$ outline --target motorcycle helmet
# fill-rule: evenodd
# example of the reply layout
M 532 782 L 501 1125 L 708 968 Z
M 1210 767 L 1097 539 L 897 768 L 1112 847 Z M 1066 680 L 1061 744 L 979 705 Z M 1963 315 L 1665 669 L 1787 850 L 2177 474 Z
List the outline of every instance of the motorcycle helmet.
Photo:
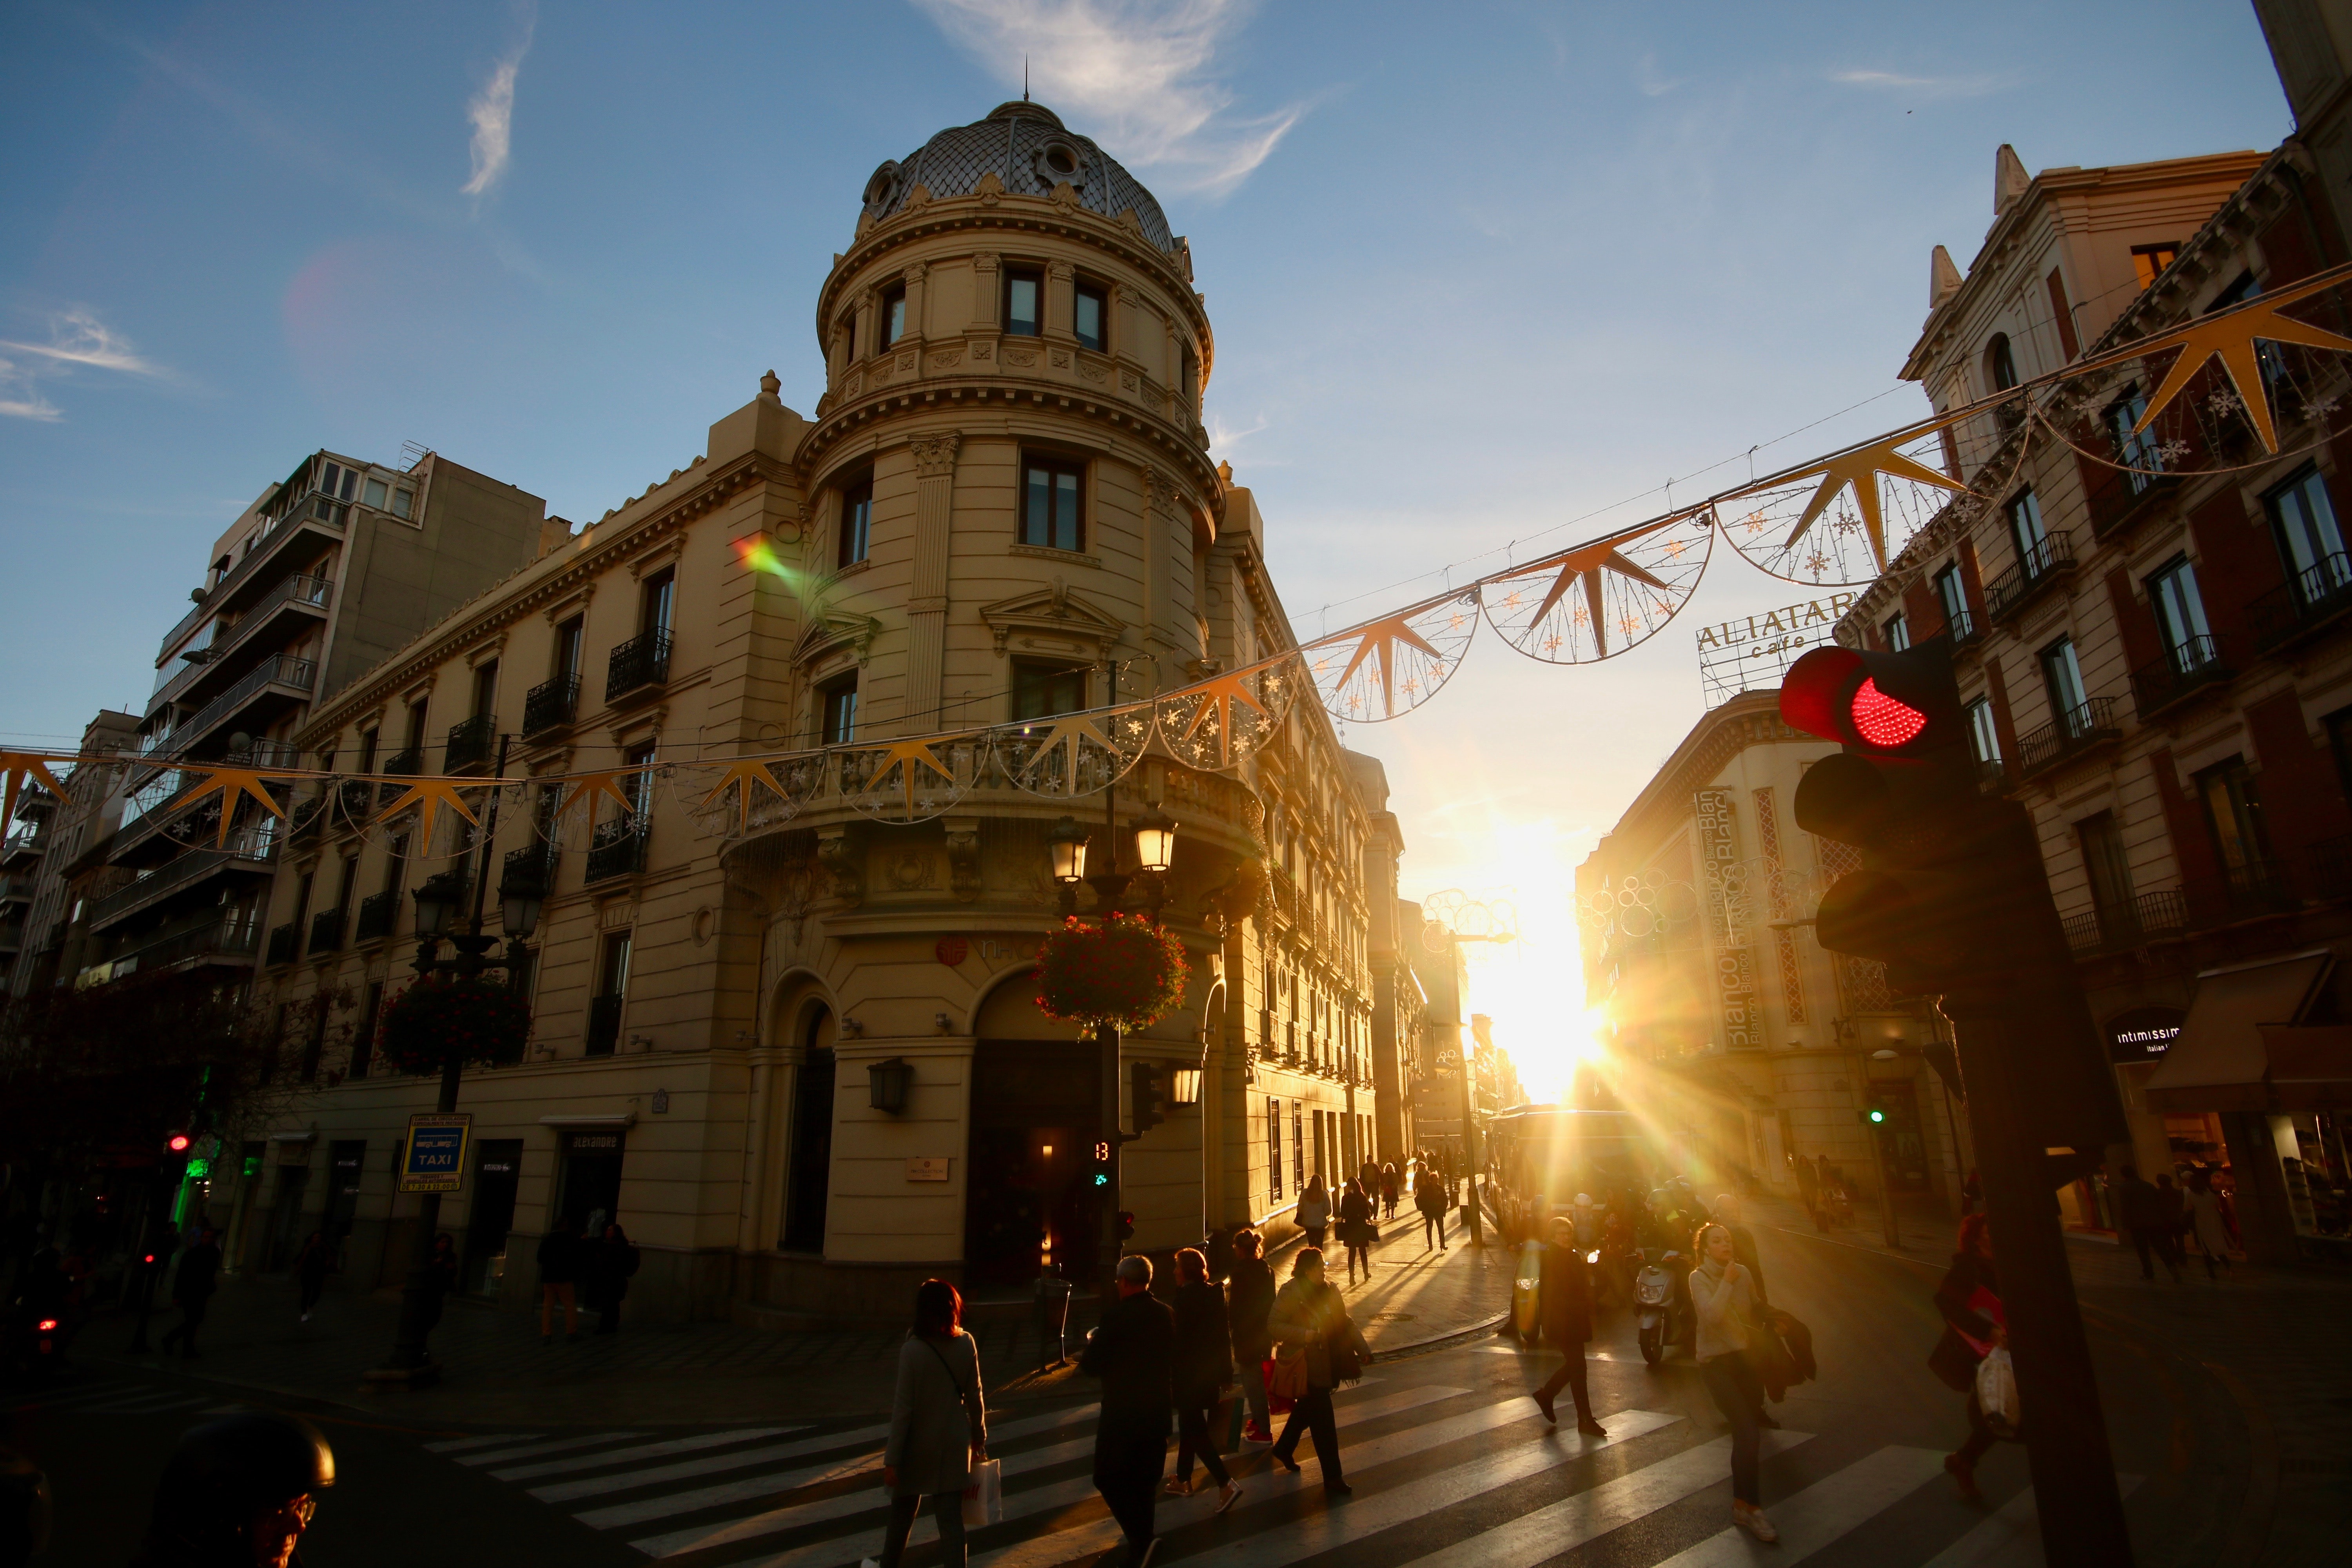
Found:
M 335 1468 L 331 1448 L 315 1426 L 299 1417 L 277 1412 L 249 1412 L 226 1416 L 193 1428 L 180 1439 L 160 1479 L 141 1563 L 209 1568 L 249 1568 L 255 1559 L 253 1530 L 262 1514 L 334 1485 Z

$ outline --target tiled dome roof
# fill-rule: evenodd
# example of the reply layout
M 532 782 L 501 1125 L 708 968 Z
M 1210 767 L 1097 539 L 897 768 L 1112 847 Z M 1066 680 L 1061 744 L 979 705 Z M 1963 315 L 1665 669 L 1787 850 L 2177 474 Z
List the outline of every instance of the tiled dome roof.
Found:
M 982 121 L 940 132 L 906 160 L 883 163 L 869 180 L 865 194 L 864 214 L 878 221 L 898 211 L 919 184 L 938 199 L 972 195 L 983 174 L 993 173 L 1008 193 L 1043 196 L 1065 180 L 1072 185 L 1081 206 L 1112 219 L 1132 208 L 1147 239 L 1171 256 L 1178 248 L 1157 199 L 1139 182 L 1090 140 L 1068 132 L 1052 110 L 1027 101 L 1002 104 Z

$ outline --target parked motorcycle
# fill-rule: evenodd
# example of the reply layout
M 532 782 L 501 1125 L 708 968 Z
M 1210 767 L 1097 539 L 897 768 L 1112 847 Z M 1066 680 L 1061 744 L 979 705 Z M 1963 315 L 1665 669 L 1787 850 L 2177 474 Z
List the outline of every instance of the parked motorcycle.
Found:
M 1677 1249 L 1666 1248 L 1653 1258 L 1654 1249 L 1644 1249 L 1645 1263 L 1634 1278 L 1633 1290 L 1637 1320 L 1637 1342 L 1646 1363 L 1658 1364 L 1671 1345 L 1691 1335 L 1690 1309 L 1685 1289 L 1688 1268 L 1686 1256 Z

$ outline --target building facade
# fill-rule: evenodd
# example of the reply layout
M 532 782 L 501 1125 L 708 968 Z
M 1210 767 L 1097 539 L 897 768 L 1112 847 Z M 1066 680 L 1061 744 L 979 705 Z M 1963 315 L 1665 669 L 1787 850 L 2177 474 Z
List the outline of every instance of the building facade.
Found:
M 0 886 L 0 902 L 24 905 L 19 950 L 9 977 L 11 993 L 20 996 L 79 972 L 78 953 L 87 935 L 87 902 L 124 877 L 108 868 L 107 857 L 126 803 L 124 770 L 101 764 L 78 767 L 59 780 L 66 794 L 58 800 L 36 784 L 19 807 L 18 821 L 38 838 L 39 856 L 30 873 L 11 873 L 11 880 Z M 102 709 L 84 729 L 79 750 L 85 758 L 124 754 L 135 747 L 140 719 L 137 715 Z
M 781 404 L 776 380 L 711 427 L 702 453 L 351 680 L 291 737 L 307 760 L 371 756 L 424 741 L 423 772 L 467 775 L 497 827 L 316 807 L 280 857 L 260 993 L 273 1004 L 348 997 L 351 1046 L 319 1064 L 330 1084 L 271 1139 L 263 1233 L 289 1237 L 331 1220 L 361 1287 L 399 1279 L 415 1203 L 391 1191 L 397 1142 L 435 1087 L 371 1062 L 371 1020 L 407 980 L 415 888 L 436 874 L 488 900 L 518 878 L 546 893 L 523 977 L 535 1016 L 525 1060 L 465 1075 L 476 1148 L 465 1189 L 443 1207 L 474 1293 L 521 1301 L 530 1246 L 552 1226 L 617 1218 L 645 1254 L 631 1301 L 655 1315 L 776 1322 L 899 1314 L 915 1281 L 945 1273 L 982 1291 L 1034 1279 L 1042 1257 L 1088 1268 L 1102 1226 L 1081 1185 L 1107 1107 L 1097 1047 L 1038 1009 L 1033 964 L 1059 913 L 1048 845 L 1066 816 L 1092 832 L 1089 869 L 1133 869 L 1135 823 L 1154 809 L 1178 823 L 1173 866 L 1148 892 L 1191 958 L 1189 991 L 1176 1014 L 1121 1043 L 1120 1100 L 1139 1062 L 1196 1075 L 1198 1094 L 1124 1150 L 1120 1205 L 1137 1216 L 1131 1247 L 1160 1252 L 1245 1222 L 1280 1228 L 1308 1174 L 1337 1174 L 1378 1145 L 1377 1086 L 1398 1068 L 1375 1028 L 1368 881 L 1381 811 L 1309 694 L 1228 767 L 1158 744 L 1104 792 L 1040 792 L 1013 757 L 1039 721 L 1165 693 L 1295 646 L 1262 559 L 1265 522 L 1250 493 L 1208 458 L 1199 402 L 1215 348 L 1185 246 L 1147 190 L 1042 107 L 1015 102 L 877 169 L 814 313 L 827 387 L 809 419 Z M 877 810 L 874 759 L 894 742 L 938 734 L 936 771 Z M 834 749 L 789 773 L 790 798 L 728 779 L 728 759 L 812 745 Z M 308 1176 L 313 1164 L 358 1173 L 348 1212 Z M 531 780 L 603 769 L 614 789 L 554 789 Z
M 1966 1167 L 1964 1113 L 1930 1064 L 1938 1054 L 1937 1024 L 1923 1005 L 1889 994 L 1882 965 L 1823 951 L 1810 923 L 1822 889 L 1854 866 L 1851 847 L 1801 831 L 1790 812 L 1805 767 L 1837 747 L 1791 729 L 1779 718 L 1777 691 L 1750 691 L 1708 710 L 1577 871 L 1587 998 L 1609 1016 L 1625 1068 L 1615 1089 L 1619 1102 L 1649 1118 L 1667 1146 L 1668 1160 L 1708 1194 L 1751 1179 L 1785 1196 L 1797 1195 L 1794 1161 L 1826 1162 L 1858 1193 L 1877 1194 L 1884 1181 L 1903 1205 L 1955 1214 Z M 1889 1117 L 1874 1132 L 1863 1113 L 1875 1101 Z
M 2250 1250 L 2274 1258 L 2346 1230 L 2341 1098 L 2352 1086 L 2294 1090 L 2194 1067 L 2219 1048 L 2261 1064 L 2260 1026 L 2324 1022 L 2337 1005 L 2340 957 L 2352 939 L 2352 574 L 2339 521 L 2352 498 L 2352 452 L 2336 408 L 2347 385 L 2344 356 L 2264 342 L 2258 365 L 2276 444 L 2266 444 L 2241 392 L 2211 363 L 2143 431 L 2158 363 L 2132 361 L 2069 384 L 2064 402 L 2010 403 L 1975 421 L 1963 496 L 1922 530 L 1839 626 L 1850 646 L 1894 647 L 1948 636 L 1987 788 L 2011 793 L 2033 813 L 2050 882 L 2109 1052 L 2132 1142 L 2111 1156 L 2148 1174 L 2204 1165 L 2226 1172 Z M 2279 292 L 2347 254 L 2309 149 L 2293 140 L 2276 151 L 2097 171 L 2048 171 L 2015 192 L 1966 279 L 1944 285 L 1903 374 L 1924 384 L 1939 412 L 2233 304 Z M 2062 1194 L 2070 1222 L 2111 1230 L 2118 1221 L 2103 1175 Z M 2332 294 L 2299 313 L 2340 327 Z

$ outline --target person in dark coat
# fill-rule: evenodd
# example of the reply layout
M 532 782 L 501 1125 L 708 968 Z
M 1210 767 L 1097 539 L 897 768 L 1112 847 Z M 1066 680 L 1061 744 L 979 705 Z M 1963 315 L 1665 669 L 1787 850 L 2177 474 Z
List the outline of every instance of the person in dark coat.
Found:
M 1126 1568 L 1146 1568 L 1155 1549 L 1154 1512 L 1166 1458 L 1166 1440 L 1172 1424 L 1175 1330 L 1171 1309 L 1150 1297 L 1151 1266 L 1148 1258 L 1133 1255 L 1120 1258 L 1115 1272 L 1119 1299 L 1107 1308 L 1080 1356 L 1079 1371 L 1102 1382 L 1092 1478 L 1127 1539 Z
M 582 1274 L 586 1304 L 600 1314 L 595 1332 L 607 1335 L 618 1330 L 622 1302 L 627 1292 L 629 1280 L 638 1270 L 641 1257 L 617 1221 L 605 1224 L 602 1238 L 588 1244 Z
M 2159 1173 L 2156 1179 L 2157 1202 L 2163 1254 L 2176 1277 L 2186 1262 L 2184 1237 L 2187 1220 L 2186 1194 L 2176 1184 L 2172 1173 Z
M 1390 1161 L 1381 1168 L 1380 1194 L 1384 1212 L 1384 1218 L 1394 1219 L 1399 1197 L 1401 1179 L 1397 1165 Z
M 201 1227 L 197 1243 L 181 1256 L 173 1285 L 173 1300 L 183 1314 L 179 1322 L 161 1338 L 160 1345 L 167 1353 L 176 1339 L 187 1358 L 198 1357 L 195 1337 L 207 1313 L 211 1298 L 217 1289 L 217 1276 L 222 1261 L 215 1228 L 207 1224 Z
M 1263 1367 L 1273 1344 L 1266 1325 L 1276 1292 L 1271 1268 L 1262 1258 L 1262 1238 L 1253 1230 L 1245 1227 L 1236 1232 L 1233 1240 L 1234 1259 L 1226 1287 L 1227 1312 L 1233 1352 L 1250 1419 L 1243 1434 L 1245 1443 L 1262 1447 L 1271 1444 L 1274 1438 Z
M 1228 1313 L 1224 1294 L 1209 1279 L 1206 1257 L 1198 1249 L 1186 1247 L 1174 1256 L 1180 1283 L 1171 1299 L 1175 1336 L 1173 1387 L 1180 1441 L 1175 1469 L 1166 1487 L 1171 1495 L 1190 1495 L 1193 1460 L 1197 1454 L 1208 1477 L 1221 1488 L 1218 1513 L 1231 1509 L 1242 1493 L 1221 1458 L 1213 1433 L 1214 1413 L 1234 1375 Z
M 1360 1181 L 1351 1179 L 1340 1201 L 1339 1215 L 1339 1235 L 1346 1252 L 1349 1283 L 1354 1283 L 1360 1265 L 1365 1283 L 1370 1282 L 1370 1247 L 1377 1236 L 1373 1203 Z
M 984 1397 L 975 1340 L 960 1327 L 961 1298 L 951 1283 L 935 1278 L 919 1285 L 915 1300 L 915 1323 L 899 1349 L 890 1427 L 885 1450 L 884 1481 L 892 1497 L 880 1562 L 882 1568 L 898 1568 L 922 1500 L 929 1497 L 947 1568 L 962 1568 L 967 1559 L 961 1501 L 975 1466 L 984 1460 L 987 1438 Z
M 2176 1284 L 2180 1277 L 2164 1240 L 2165 1208 L 2158 1188 L 2141 1177 L 2135 1166 L 2126 1165 L 2119 1169 L 2120 1219 L 2137 1251 L 2144 1280 L 2154 1281 L 2154 1262 L 2160 1258 Z
M 1578 1415 L 1577 1430 L 1591 1436 L 1607 1436 L 1607 1432 L 1594 1417 L 1590 1400 L 1584 1347 L 1591 1337 L 1591 1288 L 1585 1254 L 1577 1247 L 1572 1222 L 1563 1216 L 1550 1221 L 1550 1237 L 1542 1253 L 1538 1314 L 1543 1334 L 1563 1356 L 1562 1364 L 1533 1395 L 1548 1422 L 1557 1424 L 1554 1402 L 1563 1386 L 1571 1392 Z
M 1424 1251 L 1431 1246 L 1433 1235 L 1436 1250 L 1446 1251 L 1444 1225 L 1449 1195 L 1447 1187 L 1425 1161 L 1416 1167 L 1413 1181 L 1413 1197 L 1415 1205 L 1424 1220 Z
M 1958 1234 L 1958 1249 L 1934 1298 L 1948 1331 L 1965 1349 L 1970 1365 L 1979 1363 L 1995 1348 L 2006 1344 L 2005 1312 L 2000 1297 L 1987 1215 L 1977 1214 L 1964 1217 Z M 1969 1436 L 1959 1449 L 1945 1458 L 1944 1464 L 1964 1500 L 1979 1503 L 1984 1500 L 1973 1476 L 1977 1464 L 2000 1438 L 1985 1419 L 1971 1376 L 1966 1404 Z
M 1268 1323 L 1282 1359 L 1303 1358 L 1306 1391 L 1298 1395 L 1281 1435 L 1270 1452 L 1277 1463 L 1295 1473 L 1299 1468 L 1294 1456 L 1302 1434 L 1312 1438 L 1327 1494 L 1341 1498 L 1353 1492 L 1342 1473 L 1332 1395 L 1339 1376 L 1334 1365 L 1335 1352 L 1353 1353 L 1360 1366 L 1369 1351 L 1349 1314 L 1342 1293 L 1328 1284 L 1321 1253 L 1306 1247 L 1297 1255 L 1292 1279 L 1280 1289 Z
M 573 1223 L 559 1219 L 541 1240 L 536 1256 L 541 1284 L 541 1326 L 542 1344 L 552 1343 L 552 1311 L 559 1303 L 563 1307 L 567 1343 L 577 1340 L 577 1286 L 581 1274 L 584 1244 Z
M 1796 1157 L 1790 1162 L 1795 1176 L 1801 1205 L 1818 1230 L 1826 1230 L 1820 1205 L 1818 1172 L 1810 1159 Z
M 428 1335 L 442 1319 L 447 1297 L 457 1290 L 459 1281 L 459 1263 L 450 1233 L 439 1232 L 435 1237 L 433 1249 L 426 1265 L 428 1292 L 425 1307 L 425 1331 Z
M 335 1267 L 335 1247 L 323 1230 L 313 1230 L 301 1246 L 295 1259 L 294 1271 L 299 1284 L 299 1321 L 308 1322 L 320 1298 L 326 1279 Z

